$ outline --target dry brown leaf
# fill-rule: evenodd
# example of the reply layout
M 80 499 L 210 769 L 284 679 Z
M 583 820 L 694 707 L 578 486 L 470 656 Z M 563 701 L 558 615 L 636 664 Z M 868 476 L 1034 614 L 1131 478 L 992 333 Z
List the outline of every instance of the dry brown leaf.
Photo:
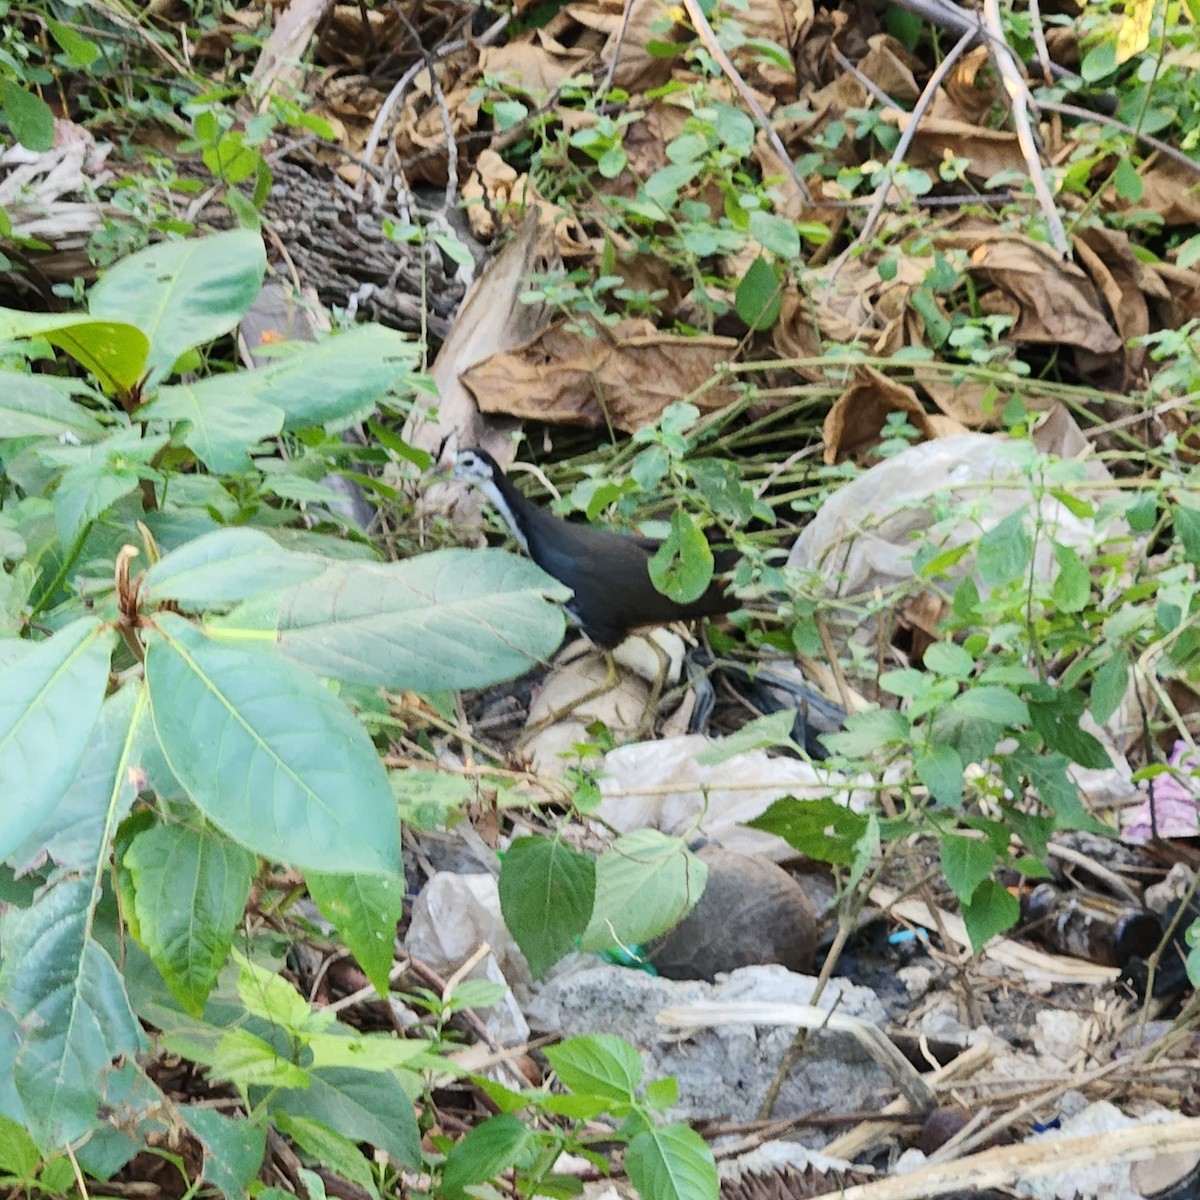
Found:
M 1182 269 L 1172 264 L 1160 263 L 1150 264 L 1149 271 L 1162 283 L 1164 295 L 1146 287 L 1142 290 L 1150 297 L 1154 309 L 1158 328 L 1179 328 L 1200 313 L 1200 272 L 1194 268 Z
M 1103 195 L 1106 202 L 1118 211 L 1147 210 L 1158 214 L 1167 226 L 1200 224 L 1200 175 L 1169 159 L 1160 158 L 1139 171 L 1143 185 L 1143 196 L 1135 202 L 1122 199 L 1112 187 Z
M 591 50 L 563 45 L 545 29 L 533 31 L 532 40 L 519 39 L 500 46 L 487 47 L 480 52 L 478 75 L 515 84 L 540 103 L 549 100 L 565 79 L 577 73 L 592 56 Z
M 869 51 L 857 64 L 858 70 L 875 84 L 892 99 L 899 102 L 914 102 L 920 95 L 922 90 L 916 79 L 916 73 L 924 71 L 921 60 L 906 50 L 900 42 L 889 34 L 881 33 L 868 38 Z
M 937 92 L 929 109 L 930 119 L 964 122 L 971 127 L 981 127 L 986 124 L 996 104 L 1003 102 L 1004 98 L 991 62 L 990 52 L 986 46 L 979 46 L 963 56 L 950 72 L 941 89 Z
M 966 122 L 925 116 L 920 121 L 906 157 L 908 165 L 933 168 L 949 157 L 966 159 L 969 163 L 967 174 L 981 182 L 1005 170 L 1028 172 L 1015 134 L 982 128 Z M 883 111 L 882 118 L 904 131 L 912 120 L 911 114 L 890 109 Z
M 878 441 L 878 437 L 890 413 L 906 412 L 910 424 L 927 438 L 942 437 L 966 431 L 963 426 L 947 417 L 927 414 L 912 389 L 891 379 L 872 367 L 860 366 L 855 368 L 855 377 L 832 407 L 824 422 L 825 462 L 831 465 L 847 457 L 863 458 Z
M 678 22 L 674 6 L 663 0 L 630 0 L 632 7 L 613 79 L 615 85 L 631 93 L 643 92 L 662 85 L 670 79 L 673 67 L 670 57 L 657 58 L 647 53 L 646 46 L 651 41 L 683 41 L 688 35 L 686 28 Z M 589 44 L 595 45 L 603 67 L 607 69 L 618 50 L 617 44 L 625 7 L 624 0 L 589 0 L 589 3 L 567 5 L 549 27 L 565 40 L 576 41 L 555 22 L 570 22 L 603 35 L 602 44 L 589 38 Z
M 750 0 L 730 13 L 726 19 L 734 21 L 746 38 L 771 42 L 789 53 L 793 50 L 802 29 L 811 23 L 814 13 L 813 0 Z M 779 103 L 791 103 L 798 95 L 798 77 L 794 68 L 785 68 L 764 56 L 756 47 L 744 46 L 731 51 L 730 58 L 747 84 L 770 95 Z
M 441 106 L 434 97 L 429 72 L 425 69 L 416 78 L 398 123 L 395 135 L 396 151 L 402 159 L 417 159 L 405 172 L 410 181 L 424 181 L 440 186 L 447 181 L 447 162 L 445 154 L 447 130 Z M 451 73 L 445 64 L 438 64 L 437 69 L 450 121 L 450 135 L 456 138 L 473 129 L 478 121 L 479 105 L 476 89 L 472 86 L 449 87 Z
M 1125 231 L 1096 227 L 1076 232 L 1074 239 L 1076 255 L 1104 297 L 1124 345 L 1124 377 L 1121 382 L 1123 386 L 1129 386 L 1139 377 L 1144 367 L 1146 352 L 1145 347 L 1129 345 L 1130 339 L 1142 337 L 1149 332 L 1149 309 L 1141 287 L 1144 271 L 1133 255 Z
M 561 322 L 508 353 L 497 354 L 462 373 L 460 379 L 475 397 L 481 411 L 548 422 L 603 428 L 606 418 L 617 428 L 628 433 L 656 420 L 667 405 L 686 397 L 706 411 L 720 409 L 733 400 L 733 389 L 723 383 L 696 391 L 712 380 L 714 367 L 732 356 L 738 341 L 720 337 L 685 337 L 659 333 L 647 319 L 621 321 L 616 328 L 589 338 L 571 331 Z

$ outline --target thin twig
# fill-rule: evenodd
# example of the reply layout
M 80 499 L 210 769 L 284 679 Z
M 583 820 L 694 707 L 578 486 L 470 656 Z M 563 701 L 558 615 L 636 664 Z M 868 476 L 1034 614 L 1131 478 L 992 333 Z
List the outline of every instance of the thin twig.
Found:
M 1070 244 L 1060 215 L 1046 180 L 1029 115 L 1029 105 L 1032 99 L 1015 57 L 1004 38 L 998 0 L 984 0 L 983 19 L 990 36 L 989 48 L 1009 97 L 1010 107 L 1018 143 L 1030 174 L 1033 187 L 1047 221 L 1051 243 L 1064 260 L 1070 253 Z
M 856 248 L 866 243 L 872 235 L 891 190 L 894 172 L 903 161 L 921 120 L 950 69 L 976 38 L 978 30 L 973 28 L 964 33 L 934 71 L 911 112 L 907 123 L 884 171 L 884 180 L 878 189 L 872 206 L 856 239 L 839 257 L 830 271 L 829 280 L 834 278 Z

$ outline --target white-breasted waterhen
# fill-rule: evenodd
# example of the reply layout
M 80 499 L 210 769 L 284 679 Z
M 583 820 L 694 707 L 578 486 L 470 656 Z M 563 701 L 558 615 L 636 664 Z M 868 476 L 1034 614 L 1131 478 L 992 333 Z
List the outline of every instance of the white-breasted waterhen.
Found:
M 479 448 L 466 448 L 457 452 L 452 467 L 453 479 L 478 485 L 500 514 L 518 543 L 540 567 L 575 593 L 565 608 L 597 647 L 608 653 L 635 629 L 731 612 L 739 603 L 715 580 L 697 600 L 681 604 L 657 590 L 650 577 L 648 563 L 658 547 L 655 541 L 567 520 L 548 511 L 520 493 L 489 453 Z

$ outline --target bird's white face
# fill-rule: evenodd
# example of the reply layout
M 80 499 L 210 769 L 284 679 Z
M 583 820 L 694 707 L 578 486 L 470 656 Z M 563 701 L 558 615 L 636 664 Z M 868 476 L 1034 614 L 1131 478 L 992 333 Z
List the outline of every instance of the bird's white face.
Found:
M 493 469 L 490 463 L 474 450 L 464 448 L 456 454 L 452 466 L 452 477 L 457 481 L 480 484 L 493 482 Z

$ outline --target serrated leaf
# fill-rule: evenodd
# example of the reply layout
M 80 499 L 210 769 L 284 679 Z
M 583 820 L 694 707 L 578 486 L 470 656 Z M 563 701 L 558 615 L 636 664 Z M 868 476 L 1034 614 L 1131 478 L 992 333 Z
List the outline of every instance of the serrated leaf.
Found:
M 215 605 L 236 603 L 267 591 L 275 591 L 317 577 L 327 565 L 323 559 L 287 551 L 261 530 L 245 527 L 236 527 L 215 531 L 192 540 L 167 554 L 149 568 L 143 579 L 140 593 L 144 602 L 171 600 L 188 607 L 203 608 Z
M 577 1093 L 602 1097 L 611 1101 L 632 1101 L 643 1078 L 645 1068 L 638 1050 L 620 1037 L 606 1034 L 596 1034 L 570 1038 L 544 1051 L 563 1085 Z
M 467 1188 L 488 1182 L 515 1163 L 533 1139 L 533 1132 L 516 1116 L 505 1114 L 490 1118 L 479 1124 L 453 1146 L 444 1162 L 439 1195 L 446 1200 L 466 1200 Z
M 266 1145 L 266 1130 L 264 1122 L 241 1116 L 231 1118 L 213 1109 L 182 1105 L 177 1110 L 204 1148 L 203 1177 L 227 1196 L 241 1196 L 257 1176 L 262 1166 Z
M 228 956 L 236 927 L 241 920 L 256 868 L 255 856 L 213 829 L 179 824 L 162 824 L 136 835 L 125 854 L 124 864 L 132 874 L 140 939 L 173 994 L 190 1014 L 201 1016 L 210 991 Z
M 943 873 L 949 885 L 961 902 L 966 903 L 970 900 L 980 883 L 990 875 L 996 861 L 996 854 L 990 843 L 983 839 L 970 838 L 955 834 L 947 834 L 941 838 L 940 855 Z
M 90 937 L 95 896 L 91 878 L 71 877 L 47 889 L 29 909 L 9 908 L 0 924 L 4 955 L 0 968 L 0 1006 L 17 1021 L 20 1043 L 12 1065 L 12 1080 L 25 1110 L 25 1126 L 45 1153 L 60 1148 L 92 1131 L 98 1123 L 98 1107 L 104 1100 L 108 1078 L 119 1059 L 143 1049 L 145 1041 L 129 1004 L 120 974 L 106 951 Z
M 1054 547 L 1055 558 L 1059 569 L 1052 586 L 1052 598 L 1055 605 L 1061 612 L 1076 613 L 1083 611 L 1091 595 L 1091 576 L 1080 555 L 1071 547 L 1056 543 Z
M 845 722 L 845 728 L 839 732 L 821 735 L 821 741 L 832 753 L 853 758 L 867 756 L 891 744 L 907 742 L 911 735 L 911 722 L 903 713 L 893 709 L 874 709 L 850 715 Z
M 963 917 L 974 952 L 978 953 L 991 939 L 1016 925 L 1020 916 L 1020 905 L 1016 898 L 994 880 L 987 879 L 980 883 L 970 901 L 963 905 Z
M 355 1184 L 377 1200 L 380 1196 L 371 1167 L 355 1144 L 317 1119 L 298 1116 L 281 1111 L 275 1114 L 275 1122 L 280 1132 L 291 1138 L 305 1153 L 315 1159 L 318 1163 Z
M 378 1069 L 314 1067 L 310 1072 L 310 1083 L 306 1089 L 286 1089 L 275 1093 L 272 1100 L 272 1112 L 288 1112 L 294 1116 L 320 1119 L 345 1137 L 355 1141 L 364 1141 L 388 1153 L 398 1165 L 415 1167 L 421 1162 L 420 1139 L 412 1101 L 396 1077 Z
M 828 797 L 812 800 L 802 800 L 788 796 L 773 802 L 766 811 L 746 824 L 753 828 L 777 835 L 801 853 L 821 861 L 844 865 L 850 865 L 854 859 L 855 846 L 866 831 L 867 818 Z
M 1062 753 L 1079 765 L 1095 769 L 1109 769 L 1112 764 L 1108 753 L 1098 739 L 1079 725 L 1085 709 L 1085 698 L 1081 692 L 1072 688 L 1047 689 L 1042 698 L 1031 698 L 1029 706 L 1030 722 L 1051 749 Z
M 262 1085 L 272 1087 L 303 1087 L 308 1085 L 309 1073 L 288 1059 L 282 1058 L 274 1046 L 245 1029 L 234 1029 L 222 1034 L 213 1049 L 205 1055 L 195 1053 L 195 1047 L 187 1056 L 207 1064 L 221 1078 L 240 1088 Z M 171 1047 L 173 1039 L 165 1038 L 163 1043 Z
M 707 766 L 719 765 L 740 754 L 757 749 L 784 746 L 797 748 L 792 736 L 797 714 L 793 709 L 785 709 L 753 719 L 733 733 L 714 742 L 697 753 L 693 759 L 698 765 Z
M 4 860 L 53 813 L 76 774 L 101 707 L 108 676 L 113 634 L 91 617 L 70 624 L 0 670 L 0 796 L 8 798 L 0 807 L 0 860 Z
M 52 110 L 42 99 L 13 80 L 5 78 L 0 93 L 5 117 L 12 134 L 23 147 L 36 153 L 48 151 L 53 147 L 55 134 L 55 118 Z
M 1118 650 L 1099 667 L 1093 677 L 1090 698 L 1091 717 L 1102 726 L 1117 710 L 1124 699 L 1128 686 L 1128 680 L 1131 663 L 1128 654 L 1122 650 Z
M 717 1169 L 711 1152 L 702 1138 L 688 1126 L 677 1124 L 651 1129 L 640 1133 L 631 1140 L 625 1158 L 626 1173 L 644 1200 L 715 1200 L 719 1192 Z
M 990 587 L 1000 587 L 1026 577 L 1030 567 L 1033 549 L 1032 539 L 1026 527 L 1026 509 L 1022 508 L 1012 513 L 980 538 L 976 561 L 980 577 Z
M 971 677 L 975 669 L 975 660 L 966 650 L 952 642 L 935 642 L 926 649 L 924 656 L 924 664 L 926 669 L 944 677 L 959 680 L 965 680 Z
M 237 988 L 239 997 L 248 1012 L 292 1034 L 311 1031 L 318 1032 L 332 1026 L 336 1020 L 334 1014 L 325 1010 L 314 1010 L 290 982 L 281 975 L 247 958 L 239 951 L 233 951 L 232 958 L 238 967 Z
M 538 978 L 555 963 L 571 951 L 588 926 L 592 913 L 596 884 L 596 860 L 573 850 L 560 841 L 537 836 L 515 839 L 505 853 L 498 882 L 501 910 L 505 923 L 527 960 L 534 978 Z
M 160 613 L 147 651 L 146 675 L 155 730 L 170 769 L 205 815 L 234 839 L 263 856 L 309 870 L 401 874 L 398 813 L 387 778 L 363 726 L 311 675 L 272 654 L 214 643 L 180 617 Z
M 309 871 L 305 877 L 310 895 L 324 916 L 334 925 L 342 939 L 381 996 L 389 993 L 389 978 L 394 959 L 396 928 L 403 912 L 404 880 L 398 876 L 350 874 L 338 875 Z
M 1200 564 L 1200 509 L 1191 508 L 1176 504 L 1173 510 L 1173 518 L 1176 536 L 1183 549 L 1186 560 L 1194 564 Z
M 134 323 L 149 339 L 150 348 L 145 365 L 151 387 L 165 377 L 184 352 L 207 343 L 232 330 L 251 305 L 261 287 L 266 261 L 261 234 L 243 230 L 235 230 L 206 237 L 180 241 L 165 241 L 128 256 L 109 269 L 89 293 L 88 305 L 91 316 Z
M 952 746 L 934 745 L 914 758 L 914 768 L 919 779 L 937 801 L 956 808 L 961 802 L 964 786 L 964 764 L 959 754 Z
M 579 948 L 586 950 L 605 949 L 615 944 L 628 945 L 642 943 L 669 930 L 685 916 L 699 899 L 707 879 L 707 866 L 689 852 L 683 839 L 669 837 L 649 828 L 622 835 L 599 858 L 596 865 L 596 887 L 592 918 Z
M 531 562 L 498 550 L 442 550 L 393 564 L 332 563 L 319 578 L 245 604 L 212 626 L 221 634 L 243 629 L 275 632 L 279 651 L 325 676 L 355 683 L 421 691 L 483 687 L 519 676 L 549 657 L 562 641 L 566 618 L 553 600 L 567 598 L 570 592 Z

